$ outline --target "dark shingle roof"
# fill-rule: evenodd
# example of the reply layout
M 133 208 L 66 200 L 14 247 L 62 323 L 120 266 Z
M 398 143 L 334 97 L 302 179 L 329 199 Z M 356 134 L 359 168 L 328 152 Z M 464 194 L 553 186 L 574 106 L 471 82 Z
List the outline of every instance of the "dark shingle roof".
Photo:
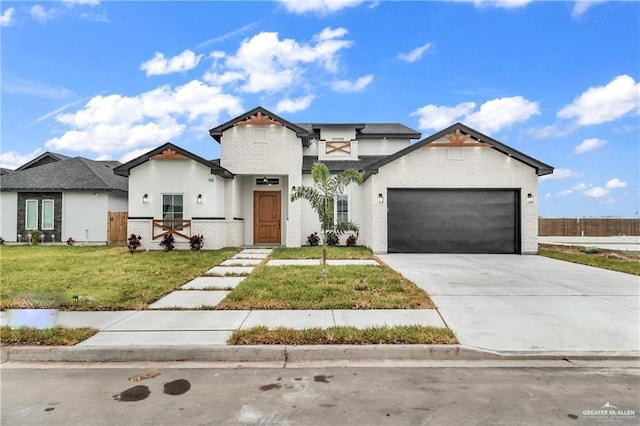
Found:
M 311 137 L 320 138 L 319 130 L 324 127 L 352 127 L 356 129 L 356 139 L 382 138 L 386 137 L 393 138 L 398 138 L 419 139 L 422 134 L 400 123 L 295 123 L 300 127 L 310 132 Z
M 354 169 L 362 171 L 372 164 L 388 156 L 360 156 L 357 161 L 351 160 L 330 160 L 319 161 L 326 164 L 331 173 L 339 173 L 348 169 Z M 303 161 L 302 170 L 303 174 L 310 174 L 313 164 L 318 161 L 318 156 L 304 156 Z
M 233 177 L 233 174 L 219 165 L 219 160 L 214 160 L 210 161 L 190 152 L 171 143 L 165 143 L 165 144 L 146 153 L 137 157 L 130 161 L 115 168 L 114 173 L 120 176 L 129 176 L 131 169 L 150 160 L 156 155 L 161 154 L 167 150 L 173 151 L 178 154 L 200 163 L 210 168 L 212 174 L 225 178 L 229 178 Z
M 368 165 L 364 173 L 365 180 L 372 174 L 377 173 L 379 168 L 413 151 L 438 140 L 459 129 L 463 134 L 470 135 L 478 141 L 485 142 L 491 145 L 491 148 L 496 150 L 534 168 L 538 176 L 541 176 L 553 173 L 553 167 L 504 144 L 461 123 L 456 123 L 440 131 L 397 152 Z
M 114 175 L 113 168 L 120 163 L 116 161 L 93 161 L 79 156 L 25 169 L 3 176 L 0 182 L 0 189 L 4 191 L 15 191 L 19 190 L 40 191 L 85 190 L 127 192 L 128 188 L 128 178 Z
M 71 158 L 71 157 L 65 155 L 47 151 L 28 162 L 16 169 L 18 171 L 25 170 L 31 168 L 64 160 Z

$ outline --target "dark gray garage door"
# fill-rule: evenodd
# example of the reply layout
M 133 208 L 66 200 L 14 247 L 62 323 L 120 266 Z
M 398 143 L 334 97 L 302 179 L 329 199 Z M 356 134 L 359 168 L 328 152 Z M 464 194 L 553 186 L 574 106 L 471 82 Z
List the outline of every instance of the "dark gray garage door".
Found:
M 453 189 L 449 190 L 431 189 L 388 189 L 388 251 L 400 253 L 519 253 L 520 226 L 519 221 L 519 190 L 495 190 Z

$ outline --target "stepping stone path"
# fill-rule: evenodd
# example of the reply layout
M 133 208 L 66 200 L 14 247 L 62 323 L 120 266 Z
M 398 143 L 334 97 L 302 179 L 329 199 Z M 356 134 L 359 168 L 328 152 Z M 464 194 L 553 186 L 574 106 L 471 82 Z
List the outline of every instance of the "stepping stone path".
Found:
M 229 294 L 228 289 L 236 288 L 253 270 L 258 265 L 269 255 L 272 249 L 245 249 L 231 258 L 223 262 L 218 266 L 214 266 L 206 272 L 205 276 L 199 277 L 183 285 L 180 290 L 171 293 L 149 305 L 149 309 L 194 309 L 206 306 L 215 306 Z
M 260 264 L 270 255 L 272 249 L 244 249 L 233 257 L 206 271 L 205 276 L 199 277 L 183 285 L 180 290 L 171 293 L 149 305 L 149 309 L 155 310 L 168 309 L 196 309 L 205 306 L 215 306 L 229 294 L 229 289 L 233 289 L 238 285 Z M 267 262 L 267 266 L 284 266 L 288 265 L 307 266 L 316 266 L 320 264 L 320 259 L 272 259 Z M 329 259 L 327 265 L 371 265 L 380 266 L 378 262 L 372 259 L 355 259 L 351 260 Z M 276 310 L 272 313 L 266 313 L 264 319 L 256 315 L 254 320 L 276 321 L 280 314 Z

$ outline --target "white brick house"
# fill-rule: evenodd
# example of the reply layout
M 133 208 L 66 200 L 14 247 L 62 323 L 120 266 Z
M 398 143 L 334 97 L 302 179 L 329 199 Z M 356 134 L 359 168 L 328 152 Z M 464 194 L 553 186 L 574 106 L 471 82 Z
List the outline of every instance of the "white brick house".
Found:
M 163 145 L 115 169 L 116 174 L 129 177 L 129 233 L 141 234 L 144 248 L 159 249 L 160 238 L 167 232 L 174 233 L 178 248 L 186 248 L 191 235 L 204 234 L 206 249 L 229 246 L 280 245 L 295 247 L 305 245 L 308 234 L 320 231 L 318 218 L 305 200 L 290 202 L 291 187 L 312 184 L 311 165 L 322 160 L 334 174 L 351 167 L 363 171 L 364 185 L 350 185 L 341 197 L 336 217 L 352 220 L 361 226 L 358 243 L 370 247 L 375 252 L 533 253 L 537 252 L 537 177 L 554 172 L 552 167 L 459 123 L 417 142 L 421 134 L 401 124 L 379 123 L 292 123 L 262 108 L 258 107 L 210 130 L 210 136 L 221 145 L 221 159 L 206 160 L 170 143 Z

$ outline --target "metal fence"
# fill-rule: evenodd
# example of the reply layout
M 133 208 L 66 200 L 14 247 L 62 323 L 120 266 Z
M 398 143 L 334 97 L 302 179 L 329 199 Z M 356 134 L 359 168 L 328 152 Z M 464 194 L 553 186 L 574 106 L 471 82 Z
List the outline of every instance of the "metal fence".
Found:
M 538 223 L 538 232 L 539 236 L 619 236 L 623 235 L 632 236 L 640 236 L 640 219 L 602 218 L 539 218 Z

